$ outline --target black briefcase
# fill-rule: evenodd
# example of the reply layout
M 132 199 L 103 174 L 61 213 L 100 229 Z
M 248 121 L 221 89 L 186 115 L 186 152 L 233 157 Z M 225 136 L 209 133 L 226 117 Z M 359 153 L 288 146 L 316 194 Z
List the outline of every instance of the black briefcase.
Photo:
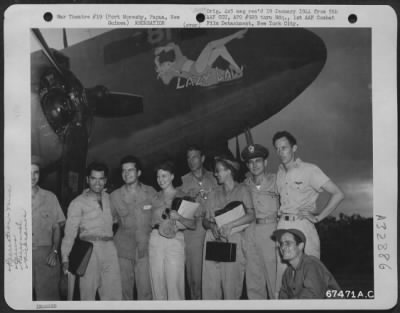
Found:
M 236 252 L 237 244 L 235 243 L 219 241 L 208 241 L 206 244 L 206 252 L 205 259 L 207 260 L 219 262 L 235 262 L 236 260 Z
M 93 249 L 93 243 L 76 238 L 73 246 L 70 253 L 69 258 L 69 272 L 75 275 L 79 276 L 83 276 L 85 274 Z

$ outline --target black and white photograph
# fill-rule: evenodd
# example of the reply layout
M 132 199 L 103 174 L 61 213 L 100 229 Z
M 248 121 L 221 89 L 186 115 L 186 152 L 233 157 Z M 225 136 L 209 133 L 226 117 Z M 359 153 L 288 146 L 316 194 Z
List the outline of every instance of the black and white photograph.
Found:
M 396 255 L 386 251 L 396 225 L 386 232 L 395 204 L 391 187 L 382 192 L 388 199 L 387 211 L 377 211 L 376 203 L 382 205 L 381 187 L 375 187 L 388 170 L 376 149 L 384 141 L 385 129 L 393 130 L 398 118 L 377 111 L 375 101 L 384 91 L 375 86 L 374 27 L 335 26 L 287 27 L 295 25 L 286 22 L 269 27 L 254 27 L 254 23 L 225 23 L 226 27 L 158 27 L 163 21 L 161 13 L 135 27 L 68 27 L 68 24 L 43 27 L 32 25 L 28 28 L 29 52 L 23 60 L 28 64 L 29 86 L 23 93 L 29 103 L 24 138 L 28 138 L 27 150 L 31 166 L 31 186 L 23 184 L 30 208 L 21 210 L 16 239 L 11 239 L 13 183 L 5 184 L 5 272 L 23 271 L 29 286 L 30 301 L 36 309 L 69 308 L 160 308 L 170 305 L 208 304 L 210 308 L 223 308 L 224 299 L 232 307 L 246 307 L 246 300 L 256 308 L 292 308 L 296 300 L 311 306 L 316 302 L 322 309 L 330 301 L 336 304 L 363 301 L 365 307 L 375 302 L 382 287 L 376 276 L 378 270 L 397 276 Z M 328 12 L 300 10 L 302 16 L 328 16 Z M 290 8 L 269 9 L 266 5 L 261 9 L 291 15 Z M 129 21 L 141 19 L 130 12 Z M 390 155 L 386 160 L 389 167 L 394 159 Z M 387 112 L 394 112 L 389 99 Z M 123 15 L 109 17 L 116 22 Z M 49 19 L 62 18 L 55 13 Z M 18 117 L 18 108 L 10 111 Z M 218 15 L 224 12 L 204 11 Z

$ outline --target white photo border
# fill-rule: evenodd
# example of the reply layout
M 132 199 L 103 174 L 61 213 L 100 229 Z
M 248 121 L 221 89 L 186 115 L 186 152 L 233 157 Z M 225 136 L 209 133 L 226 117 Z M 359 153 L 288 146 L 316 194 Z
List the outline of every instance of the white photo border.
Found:
M 80 301 L 64 301 L 54 302 L 32 301 L 31 253 L 31 215 L 29 209 L 31 205 L 29 171 L 31 130 L 30 107 L 30 56 L 31 28 L 122 28 L 122 25 L 108 26 L 102 20 L 66 19 L 55 19 L 50 23 L 43 20 L 44 13 L 51 11 L 55 17 L 59 14 L 118 14 L 132 11 L 136 14 L 179 15 L 180 20 L 168 20 L 167 24 L 160 27 L 206 27 L 197 22 L 195 17 L 198 12 L 206 15 L 209 8 L 221 10 L 243 8 L 243 5 L 161 5 L 157 4 L 141 5 L 132 4 L 114 5 L 49 4 L 44 5 L 13 5 L 6 10 L 4 24 L 4 53 L 5 61 L 4 92 L 5 96 L 4 161 L 4 225 L 5 229 L 4 244 L 6 256 L 10 238 L 24 227 L 22 250 L 25 254 L 19 256 L 19 264 L 15 267 L 12 261 L 4 264 L 5 282 L 5 299 L 8 305 L 15 310 L 52 309 L 97 309 L 136 310 L 159 309 L 270 309 L 335 309 L 385 309 L 393 307 L 397 302 L 397 150 L 397 82 L 396 78 L 397 62 L 396 58 L 397 26 L 396 14 L 390 6 L 382 5 L 367 6 L 333 5 L 290 5 L 291 8 L 324 9 L 334 9 L 338 11 L 335 20 L 313 21 L 298 21 L 300 28 L 324 27 L 372 28 L 372 94 L 373 116 L 373 166 L 374 273 L 375 299 L 339 300 L 319 300 L 307 301 L 303 300 L 219 301 L 121 301 L 117 302 L 103 301 L 90 302 Z M 288 8 L 282 5 L 251 5 L 252 8 Z M 348 18 L 349 14 L 356 14 L 359 20 L 354 24 L 349 23 Z M 222 28 L 236 26 L 217 26 Z

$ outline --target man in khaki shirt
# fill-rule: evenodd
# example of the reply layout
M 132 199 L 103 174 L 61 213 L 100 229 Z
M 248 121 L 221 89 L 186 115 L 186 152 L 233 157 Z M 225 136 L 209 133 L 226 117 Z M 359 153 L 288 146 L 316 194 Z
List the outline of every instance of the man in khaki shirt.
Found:
M 283 260 L 289 264 L 284 274 L 282 281 L 282 287 L 279 294 L 279 299 L 321 299 L 328 298 L 330 293 L 334 291 L 339 292 L 341 289 L 332 274 L 319 259 L 314 256 L 310 256 L 304 253 L 304 248 L 307 243 L 304 235 L 299 229 L 280 229 L 275 231 L 273 235 L 279 245 Z
M 282 229 L 294 228 L 303 232 L 307 241 L 305 248 L 305 253 L 320 258 L 320 243 L 318 234 L 315 225 L 329 215 L 339 204 L 344 199 L 344 194 L 336 184 L 317 166 L 313 164 L 301 161 L 299 158 L 295 159 L 295 153 L 297 150 L 297 142 L 294 136 L 286 131 L 276 133 L 273 137 L 273 143 L 277 153 L 281 161 L 277 175 L 277 186 L 280 197 L 280 207 L 279 211 L 280 217 L 277 228 Z M 324 191 L 330 194 L 330 199 L 321 210 L 317 210 L 316 203 L 319 193 Z M 280 283 L 285 266 L 278 263 L 277 283 Z M 278 285 L 277 292 L 279 292 L 280 285 Z
M 99 294 L 100 300 L 122 300 L 121 280 L 117 252 L 113 240 L 113 232 L 112 230 L 113 222 L 110 205 L 110 200 L 109 196 L 104 189 L 107 179 L 108 169 L 106 165 L 101 163 L 93 163 L 88 166 L 87 173 L 87 181 L 89 188 L 71 202 L 68 208 L 68 215 L 65 228 L 65 235 L 62 241 L 61 247 L 63 267 L 64 273 L 67 273 L 69 266 L 69 257 L 74 241 L 78 234 L 81 239 L 93 243 L 93 250 L 85 273 L 80 279 L 80 294 L 81 300 L 95 300 L 97 290 Z
M 139 179 L 141 175 L 141 166 L 139 160 L 133 156 L 126 156 L 120 161 L 122 178 L 125 183 L 123 186 L 113 192 L 110 197 L 113 217 L 118 221 L 118 229 L 114 239 L 117 250 L 121 273 L 123 300 L 134 300 L 134 287 L 136 283 L 137 297 L 138 300 L 152 300 L 152 293 L 149 272 L 149 256 L 148 251 L 149 237 L 152 229 L 151 226 L 152 208 L 151 203 L 156 194 L 154 188 L 141 183 Z
M 190 146 L 187 150 L 187 160 L 190 172 L 182 177 L 182 191 L 195 199 L 200 205 L 195 214 L 196 226 L 194 230 L 187 229 L 184 233 L 185 245 L 186 273 L 190 291 L 191 300 L 201 300 L 202 279 L 203 245 L 206 232 L 202 224 L 203 219 L 205 214 L 204 207 L 205 202 L 209 194 L 217 185 L 214 175 L 203 167 L 205 156 L 200 147 L 194 146 Z
M 268 148 L 258 144 L 251 144 L 244 149 L 241 154 L 243 160 L 245 161 L 250 172 L 250 176 L 244 182 L 251 192 L 253 202 L 256 216 L 256 222 L 246 229 L 247 242 L 246 253 L 247 258 L 246 269 L 246 278 L 247 294 L 249 299 L 274 299 L 276 296 L 275 290 L 276 280 L 277 262 L 276 243 L 271 237 L 277 226 L 277 213 L 279 205 L 279 198 L 276 188 L 276 175 L 267 172 L 267 161 L 269 154 Z
M 32 208 L 32 247 L 33 267 L 32 271 L 33 277 L 33 281 L 34 299 L 39 301 L 46 300 L 60 300 L 59 288 L 60 270 L 60 266 L 58 254 L 58 250 L 60 242 L 60 224 L 64 223 L 65 218 L 57 198 L 52 192 L 40 188 L 38 184 L 40 173 L 40 165 L 41 161 L 38 156 L 32 156 L 31 161 Z

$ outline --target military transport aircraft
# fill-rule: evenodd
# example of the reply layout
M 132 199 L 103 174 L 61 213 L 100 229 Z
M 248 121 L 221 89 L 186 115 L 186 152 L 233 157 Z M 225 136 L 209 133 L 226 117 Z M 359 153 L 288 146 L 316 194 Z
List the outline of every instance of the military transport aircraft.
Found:
M 31 137 L 32 153 L 40 156 L 43 160 L 44 185 L 57 192 L 64 206 L 82 190 L 84 182 L 84 169 L 87 161 L 103 160 L 111 167 L 117 167 L 120 158 L 127 154 L 134 154 L 142 160 L 145 168 L 149 168 L 162 159 L 184 157 L 184 149 L 190 144 L 199 144 L 212 153 L 226 148 L 228 140 L 266 120 L 281 110 L 300 94 L 319 74 L 325 63 L 327 54 L 325 44 L 317 35 L 306 29 L 255 28 L 250 29 L 115 29 L 58 51 L 48 46 L 39 29 L 32 29 L 32 35 L 40 42 L 42 49 L 31 54 L 31 116 L 32 122 Z M 54 188 L 54 181 L 59 181 L 59 188 Z

